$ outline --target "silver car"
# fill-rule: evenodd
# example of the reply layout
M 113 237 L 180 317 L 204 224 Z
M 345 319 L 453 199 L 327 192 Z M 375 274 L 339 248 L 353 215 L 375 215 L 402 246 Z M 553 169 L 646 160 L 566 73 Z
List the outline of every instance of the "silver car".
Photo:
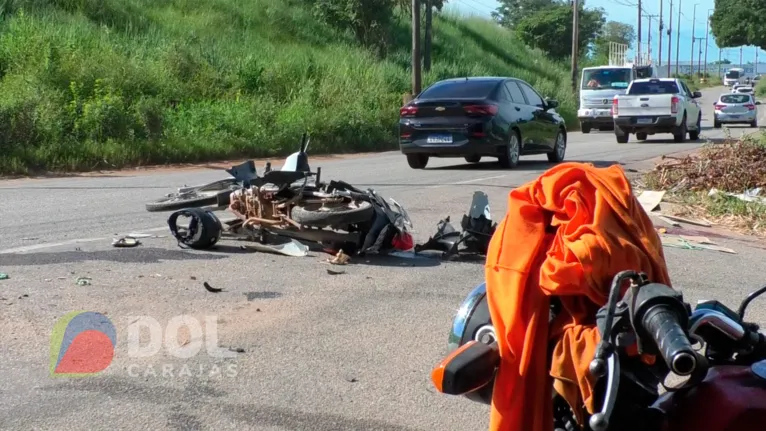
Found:
M 753 94 L 724 94 L 719 97 L 719 100 L 714 103 L 714 128 L 721 128 L 722 123 L 737 123 L 748 124 L 752 127 L 758 127 L 757 118 L 757 106 L 762 103 L 755 100 Z

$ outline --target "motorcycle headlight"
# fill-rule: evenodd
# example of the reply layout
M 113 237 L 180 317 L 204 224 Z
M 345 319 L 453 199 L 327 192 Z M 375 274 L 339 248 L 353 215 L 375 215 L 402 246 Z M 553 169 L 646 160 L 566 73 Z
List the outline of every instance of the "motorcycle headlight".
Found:
M 448 342 L 450 350 L 455 350 L 460 346 L 471 340 L 475 340 L 488 344 L 492 343 L 496 338 L 489 311 L 486 296 L 486 283 L 482 283 L 473 289 L 463 302 L 454 318 Z
M 472 340 L 490 344 L 496 340 L 495 331 L 491 321 L 486 295 L 486 283 L 482 283 L 473 289 L 461 305 L 453 321 L 448 343 L 451 351 Z M 473 401 L 489 405 L 491 402 L 494 383 L 494 378 L 493 382 L 463 396 Z

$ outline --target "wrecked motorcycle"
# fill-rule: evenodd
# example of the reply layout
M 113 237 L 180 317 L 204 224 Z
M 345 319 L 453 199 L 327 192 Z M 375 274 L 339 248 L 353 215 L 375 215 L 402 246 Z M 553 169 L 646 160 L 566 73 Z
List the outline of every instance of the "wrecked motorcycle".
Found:
M 223 234 L 256 241 L 262 244 L 272 244 L 281 242 L 279 237 L 318 243 L 329 248 L 342 249 L 347 253 L 378 252 L 389 250 L 407 250 L 412 248 L 411 221 L 405 209 L 393 199 L 386 200 L 372 189 L 362 190 L 342 181 L 330 181 L 327 185 L 320 180 L 321 171 L 311 172 L 306 151 L 309 141 L 304 134 L 299 151 L 289 156 L 280 170 L 273 170 L 268 163 L 264 175 L 259 175 L 252 160 L 226 170 L 233 178 L 229 189 L 216 192 L 215 199 L 218 206 L 226 205 L 237 218 L 227 222 Z M 214 237 L 218 233 L 208 227 L 207 233 L 201 231 L 206 225 L 203 220 L 211 217 L 199 212 L 193 213 L 181 209 L 182 214 L 192 218 L 196 232 L 177 229 L 174 224 L 176 219 L 172 217 L 171 230 L 179 241 L 193 248 L 209 247 L 208 237 Z
M 757 325 L 745 321 L 746 310 L 751 301 L 766 292 L 766 286 L 750 294 L 735 312 L 716 300 L 699 301 L 694 310 L 684 301 L 681 293 L 667 286 L 649 281 L 645 275 L 625 270 L 613 279 L 607 304 L 597 312 L 597 325 L 602 338 L 588 370 L 596 382 L 596 413 L 586 416 L 584 423 L 577 423 L 571 406 L 554 391 L 553 429 L 558 430 L 717 431 L 762 429 L 766 418 L 766 339 Z M 480 284 L 466 298 L 454 320 L 449 342 L 452 353 L 433 370 L 432 381 L 440 392 L 453 395 L 463 395 L 474 401 L 490 404 L 495 375 L 500 359 L 496 337 L 488 309 L 485 284 Z M 654 355 L 658 358 L 652 365 L 628 353 L 628 349 L 637 345 L 639 352 Z M 687 380 L 682 384 L 670 387 L 665 379 L 669 376 L 681 376 Z M 561 303 L 551 302 L 550 319 L 554 317 Z M 631 283 L 621 299 L 620 294 L 626 282 Z M 661 396 L 657 388 L 661 385 L 668 391 Z
M 228 205 L 231 192 L 235 191 L 244 187 L 249 187 L 249 182 L 258 177 L 254 161 L 251 160 L 225 170 L 232 178 L 215 181 L 202 185 L 181 187 L 174 193 L 168 194 L 161 198 L 146 204 L 146 210 L 150 212 L 172 211 L 185 208 L 215 206 L 219 207 Z M 308 163 L 308 156 L 306 152 L 311 139 L 304 133 L 298 151 L 288 156 L 279 172 L 285 172 L 294 178 L 301 179 L 306 176 L 313 177 L 317 183 L 321 174 L 321 168 L 318 168 L 316 173 L 311 172 Z M 272 172 L 270 161 L 266 166 L 264 174 Z M 285 176 L 279 179 L 285 180 Z

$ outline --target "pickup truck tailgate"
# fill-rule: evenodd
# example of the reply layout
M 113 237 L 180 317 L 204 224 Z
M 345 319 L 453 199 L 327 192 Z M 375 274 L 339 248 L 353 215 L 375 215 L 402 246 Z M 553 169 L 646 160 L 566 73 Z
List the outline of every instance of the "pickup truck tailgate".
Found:
M 667 94 L 657 94 L 653 95 L 624 95 L 618 96 L 618 116 L 622 117 L 643 116 L 666 116 L 673 115 L 671 109 L 672 99 L 675 95 Z

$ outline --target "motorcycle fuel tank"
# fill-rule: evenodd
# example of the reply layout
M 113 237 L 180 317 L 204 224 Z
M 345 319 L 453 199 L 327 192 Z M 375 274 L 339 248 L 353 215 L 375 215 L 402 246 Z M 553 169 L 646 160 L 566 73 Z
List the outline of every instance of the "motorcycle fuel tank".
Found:
M 721 366 L 711 368 L 703 382 L 693 388 L 663 395 L 654 406 L 667 414 L 662 431 L 753 431 L 766 429 L 766 359 L 751 366 Z

